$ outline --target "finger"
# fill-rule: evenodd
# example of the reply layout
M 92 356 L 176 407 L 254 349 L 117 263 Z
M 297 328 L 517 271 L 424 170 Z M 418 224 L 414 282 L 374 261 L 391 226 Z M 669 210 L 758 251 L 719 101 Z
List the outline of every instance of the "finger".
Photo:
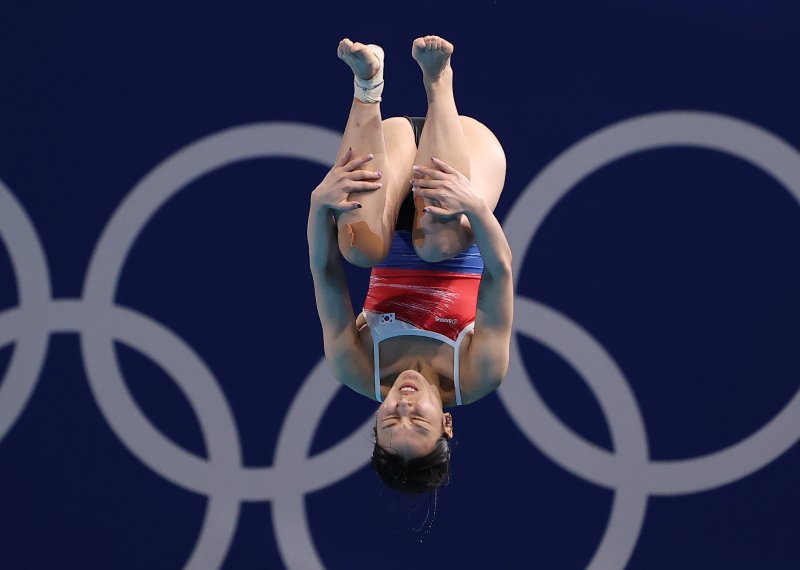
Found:
M 346 166 L 346 170 L 351 172 L 358 169 L 362 166 L 370 161 L 374 158 L 374 154 L 372 153 L 367 154 L 351 160 Z
M 352 147 L 350 147 L 342 156 L 337 159 L 334 166 L 337 167 L 341 167 L 345 165 L 350 159 L 352 155 Z
M 412 168 L 412 172 L 419 174 L 421 173 L 424 176 L 437 179 L 443 179 L 447 177 L 442 171 L 424 166 L 420 165 L 414 165 Z
M 423 198 L 431 199 L 433 192 L 427 189 L 418 187 L 413 187 L 412 192 L 414 196 L 419 196 Z
M 425 178 L 421 179 L 414 178 L 410 180 L 412 188 L 441 188 L 445 186 L 446 182 L 444 181 Z
M 448 216 L 452 214 L 450 211 L 439 207 L 431 206 L 426 206 L 423 210 L 423 212 L 436 216 Z
M 438 169 L 445 173 L 452 174 L 458 172 L 452 167 L 443 161 L 435 157 L 431 157 L 431 161 L 435 164 Z
M 419 189 L 415 188 L 411 190 L 415 197 L 416 196 L 422 197 L 425 200 L 437 206 L 441 206 L 445 198 L 440 192 L 432 190 L 424 189 Z
M 340 212 L 346 212 L 356 210 L 362 208 L 362 204 L 358 202 L 352 201 L 347 202 L 343 202 L 333 205 L 332 208 L 333 209 Z
M 349 173 L 348 178 L 351 180 L 371 180 L 380 179 L 383 174 L 379 171 L 360 170 L 356 170 Z
M 344 189 L 346 193 L 355 192 L 361 192 L 374 191 L 379 189 L 383 186 L 381 182 L 371 182 L 365 181 L 363 182 L 350 182 Z

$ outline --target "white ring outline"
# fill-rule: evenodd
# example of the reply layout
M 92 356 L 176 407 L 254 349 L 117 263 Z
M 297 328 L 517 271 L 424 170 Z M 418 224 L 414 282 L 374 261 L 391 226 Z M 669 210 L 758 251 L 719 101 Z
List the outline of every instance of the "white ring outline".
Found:
M 791 191 L 795 198 L 800 200 L 797 186 L 793 186 L 792 183 L 796 183 L 800 178 L 800 167 L 798 164 L 798 154 L 794 149 L 773 135 L 759 128 L 744 122 L 724 116 L 707 113 L 677 112 L 672 113 L 662 113 L 630 119 L 601 130 L 581 141 L 566 151 L 554 161 L 524 190 L 506 221 L 507 226 L 512 219 L 511 214 L 517 210 L 521 211 L 520 204 L 525 198 L 530 196 L 530 192 L 537 183 L 542 184 L 541 181 L 546 173 L 551 173 L 559 165 L 563 168 L 562 160 L 575 151 L 580 148 L 586 150 L 589 142 L 609 144 L 607 140 L 602 141 L 602 135 L 607 135 L 617 129 L 617 134 L 623 141 L 625 135 L 635 138 L 638 136 L 640 140 L 629 141 L 635 144 L 621 154 L 618 154 L 614 160 L 631 153 L 656 148 L 663 146 L 680 145 L 685 146 L 703 146 L 724 152 L 728 152 L 764 168 L 770 174 L 771 174 L 786 186 Z M 694 492 L 709 489 L 732 481 L 745 476 L 749 473 L 759 469 L 772 460 L 781 454 L 796 441 L 797 437 L 787 445 L 787 441 L 794 436 L 794 430 L 798 429 L 799 420 L 793 422 L 791 416 L 800 417 L 799 414 L 794 413 L 797 406 L 798 396 L 797 394 L 776 417 L 761 429 L 754 434 L 738 443 L 722 451 L 705 456 L 688 460 L 681 460 L 665 462 L 656 462 L 648 463 L 642 466 L 648 470 L 640 473 L 637 478 L 640 482 L 649 480 L 651 476 L 655 482 L 654 486 L 660 488 L 646 489 L 640 489 L 638 490 L 645 493 L 650 492 L 653 494 L 680 494 L 688 492 Z M 40 263 L 38 268 L 39 272 L 44 278 L 38 280 L 47 292 L 46 299 L 40 299 L 44 303 L 30 312 L 27 307 L 22 307 L 22 300 L 23 290 L 27 292 L 31 290 L 26 286 L 20 286 L 20 292 L 21 304 L 20 308 L 6 311 L 0 313 L 0 322 L 13 322 L 18 319 L 25 322 L 26 327 L 30 325 L 29 319 L 46 321 L 52 318 L 56 320 L 61 320 L 61 317 L 47 317 L 44 313 L 51 313 L 55 315 L 63 311 L 69 312 L 69 306 L 79 304 L 65 300 L 60 300 L 49 302 L 49 279 L 47 276 L 47 271 L 46 264 Z M 98 311 L 92 317 L 96 317 L 98 313 L 108 313 L 106 327 L 113 333 L 114 324 L 112 321 L 119 318 L 121 322 L 129 322 L 124 319 L 128 319 L 132 322 L 138 319 L 142 322 L 156 325 L 155 333 L 166 333 L 167 337 L 172 336 L 171 342 L 176 342 L 182 345 L 183 343 L 170 332 L 156 323 L 154 323 L 145 317 L 125 309 L 111 307 L 113 300 L 113 296 L 119 271 L 117 271 L 113 279 L 113 287 L 106 289 L 106 293 L 110 291 L 109 301 L 105 308 L 101 308 L 104 304 L 101 300 L 104 287 L 103 278 L 99 279 L 100 286 L 94 291 L 100 294 L 97 298 L 88 298 L 84 301 L 80 302 L 81 305 L 88 304 L 92 306 L 92 310 Z M 317 460 L 324 457 L 332 465 L 336 465 L 337 475 L 345 477 L 360 466 L 358 464 L 354 469 L 353 465 L 347 465 L 342 460 L 345 456 L 349 456 L 349 452 L 338 456 L 331 452 L 335 449 L 338 450 L 349 446 L 356 447 L 357 439 L 357 431 L 352 434 L 341 444 L 317 456 L 311 461 L 306 461 L 302 460 L 297 452 L 297 445 L 292 446 L 292 438 L 288 435 L 292 430 L 285 429 L 288 422 L 283 427 L 279 439 L 282 442 L 287 442 L 289 451 L 287 457 L 295 457 L 306 469 L 309 463 L 314 463 L 319 466 Z M 734 138 L 739 135 L 747 135 L 742 137 L 743 140 L 754 140 L 766 148 L 771 146 L 772 158 L 777 157 L 776 162 L 780 168 L 784 168 L 788 163 L 791 167 L 788 172 L 780 171 L 785 176 L 777 175 L 767 167 L 762 166 L 765 163 L 759 163 L 744 151 L 740 154 L 731 151 L 727 145 L 732 141 L 739 142 Z M 250 470 L 237 469 L 232 466 L 221 466 L 222 471 L 217 473 L 228 477 L 238 475 L 238 480 L 244 483 L 246 488 L 249 484 L 255 492 L 254 495 L 260 495 L 262 499 L 266 493 L 267 488 L 273 485 L 257 485 L 253 482 L 256 475 L 264 475 L 270 468 L 258 468 Z M 623 490 L 619 488 L 625 481 L 620 475 L 618 470 L 613 468 L 600 474 L 599 478 L 604 480 L 608 476 L 607 486 L 617 489 L 617 495 L 615 499 L 615 504 L 606 534 L 607 536 L 610 530 L 614 525 L 615 514 L 621 512 L 616 506 L 617 502 L 621 499 Z M 641 133 L 632 127 L 635 125 L 637 129 L 649 121 L 649 127 L 653 128 L 653 123 L 665 119 L 669 119 L 659 126 L 664 127 L 664 131 L 660 133 L 650 132 L 650 147 L 646 148 L 641 147 Z M 199 486 L 209 492 L 211 501 L 210 502 L 209 511 L 214 511 L 210 503 L 217 497 L 227 495 L 229 499 L 234 499 L 227 502 L 230 504 L 235 504 L 238 512 L 238 500 L 243 497 L 231 497 L 230 491 L 226 493 L 218 487 L 213 489 L 206 488 L 207 483 L 200 483 Z M 572 437 L 572 443 L 577 442 L 577 451 L 580 453 L 585 453 L 587 448 L 589 449 L 588 455 L 591 456 L 595 453 L 611 455 L 604 450 L 592 449 L 591 443 L 588 445 L 578 437 Z M 79 326 L 74 324 L 87 318 L 86 313 L 83 315 L 65 318 L 61 326 L 69 329 L 90 327 L 93 325 L 87 324 Z M 722 470 L 727 469 L 731 461 L 739 457 L 744 457 L 746 465 L 743 469 L 739 463 L 739 471 L 738 475 L 734 475 L 729 472 L 722 474 Z M 767 446 L 756 446 L 763 452 L 759 454 L 757 460 L 753 461 L 753 456 L 746 453 L 750 448 L 747 447 L 748 442 L 751 447 L 764 440 L 767 442 Z M 292 499 L 295 504 L 291 510 L 292 512 L 301 511 L 302 516 L 305 518 L 302 496 L 297 496 Z M 9 245 L 9 238 L 4 232 L 3 236 L 12 254 L 12 261 L 19 272 L 19 265 L 18 260 L 14 257 L 15 245 Z M 608 540 L 604 536 L 601 546 L 598 550 L 593 561 L 593 565 L 597 565 L 599 560 L 599 556 L 603 551 L 603 546 L 607 544 Z M 101 342 L 107 342 L 110 348 L 111 343 L 109 342 L 111 338 L 121 338 L 113 335 L 100 339 L 101 334 L 98 331 L 97 336 L 98 348 Z M 698 468 L 698 472 L 702 474 L 702 482 L 698 484 L 697 480 L 691 481 L 693 473 L 691 468 Z M 304 390 L 311 387 L 314 383 L 309 381 L 311 377 L 317 374 L 317 370 L 322 364 L 321 362 L 303 385 Z M 546 214 L 546 209 L 544 213 L 538 220 L 535 220 L 534 229 L 531 233 L 528 245 L 529 245 L 538 226 L 541 222 Z M 678 474 L 678 484 L 673 480 L 668 483 L 658 478 L 661 477 L 668 479 L 671 477 L 673 472 Z M 31 230 L 30 235 L 32 234 L 37 245 L 36 252 L 42 252 L 42 249 L 29 222 L 28 225 Z M 19 207 L 19 211 L 15 213 L 17 221 L 21 219 L 28 221 L 23 211 Z M 585 477 L 583 473 L 576 473 L 589 481 L 598 482 L 596 474 L 590 474 L 590 477 Z M 714 140 L 721 133 L 730 136 L 728 140 L 723 137 L 724 143 L 720 145 L 718 140 Z M 681 136 L 691 138 L 689 142 L 678 138 L 676 143 L 674 137 L 671 141 L 669 137 L 677 134 Z M 48 334 L 43 328 L 44 344 L 42 350 L 42 356 L 46 350 L 46 345 Z M 310 478 L 318 485 L 324 486 L 320 476 Z M 18 273 L 18 283 L 22 283 L 26 275 L 31 273 Z M 119 259 L 120 263 L 118 270 L 121 268 L 122 261 L 127 254 L 128 249 L 124 249 L 122 257 Z M 532 302 L 522 299 L 517 307 L 523 307 Z M 10 195 L 0 183 L 0 199 L 2 199 L 4 192 Z M 90 291 L 91 280 L 87 273 L 87 283 L 86 292 Z M 565 427 L 555 418 L 557 423 L 555 425 L 557 431 Z M 197 554 L 200 550 L 200 544 L 205 541 L 202 537 L 194 553 Z M 549 457 L 561 465 L 566 467 L 567 466 L 555 457 L 551 456 Z M 704 137 L 708 138 L 708 133 L 716 133 L 711 138 L 712 145 Z M 601 166 L 600 165 L 583 174 L 579 179 L 587 175 Z M 132 245 L 132 241 L 142 228 L 141 227 L 133 234 L 131 242 L 127 246 Z M 194 556 L 191 558 L 198 563 L 205 558 Z M 293 408 L 297 402 L 301 400 L 299 393 L 292 404 Z M 698 119 L 705 119 L 705 125 L 702 126 L 697 124 Z M 206 536 L 206 531 L 211 525 L 205 524 L 202 536 Z M 526 215 L 527 222 L 531 222 L 531 210 Z M 609 424 L 613 435 L 615 428 L 612 420 Z M 0 229 L 4 228 L 4 220 L 0 216 Z M 553 207 L 560 197 L 556 197 L 549 206 Z M 605 414 L 607 410 L 603 405 L 602 398 L 598 397 Z M 556 316 L 556 320 L 564 317 L 550 310 Z M 310 438 L 313 433 L 313 429 L 309 431 L 308 440 L 310 446 Z M 636 493 L 628 495 L 629 499 L 635 499 Z M 22 258 L 25 258 L 31 254 L 29 249 Z M 543 449 L 546 449 L 535 441 L 534 445 Z M 101 250 L 100 243 L 94 254 L 96 254 Z M 516 327 L 517 332 L 527 332 L 518 327 Z M 725 480 L 720 481 L 720 474 L 725 475 Z M 281 472 L 281 475 L 287 475 L 289 470 Z M 200 141 L 191 147 L 197 146 L 205 141 Z M 515 338 L 515 341 L 512 350 L 517 350 Z M 780 437 L 773 439 L 773 435 L 777 433 Z M 566 193 L 571 186 L 567 186 L 563 193 Z M 575 324 L 567 322 L 567 328 Z M 87 342 L 85 346 L 91 346 L 93 342 Z M 710 129 L 706 129 L 703 133 L 703 127 L 713 127 Z M 219 135 L 213 135 L 206 140 L 217 137 Z M 71 321 L 74 323 L 69 326 L 66 321 Z M 38 377 L 38 372 L 34 378 L 34 384 Z M 145 424 L 149 425 L 149 422 L 143 417 Z M 192 353 L 197 360 L 202 364 L 198 357 Z M 633 537 L 633 544 L 635 544 L 636 534 Z M 365 425 L 370 425 L 370 420 L 368 419 Z M 209 445 L 209 455 L 213 454 Z M 518 257 L 515 262 L 519 264 L 520 258 Z M 535 306 L 535 303 L 526 309 L 530 311 L 530 307 Z M 638 415 L 638 409 L 636 409 L 634 415 Z M 173 482 L 177 482 L 183 486 L 183 482 L 177 481 Z M 2 330 L 10 330 L 4 326 Z M 157 437 L 164 439 L 159 433 Z M 0 341 L 1 344 L 5 337 L 2 337 Z M 191 352 L 189 348 L 184 346 L 185 349 Z M 106 352 L 112 353 L 107 347 Z M 676 122 L 676 117 L 682 120 Z M 621 448 L 616 453 L 621 454 Z M 154 467 L 145 461 L 152 469 Z M 39 256 L 43 261 L 43 254 Z M 0 398 L 0 405 L 4 400 Z M 702 139 L 703 143 L 696 142 Z M 108 334 L 108 331 L 104 331 L 103 334 Z M 221 401 L 225 406 L 224 398 Z M 631 483 L 629 479 L 625 484 Z M 627 132 L 623 127 L 628 127 Z M 540 340 L 547 343 L 546 339 Z M 308 529 L 306 520 L 305 528 Z M 670 126 L 673 130 L 670 134 Z M 615 152 L 620 153 L 619 148 Z M 4 211 L 0 209 L 0 215 Z M 335 393 L 336 387 L 331 393 Z M 607 421 L 611 417 L 607 415 Z M 199 418 L 202 426 L 202 418 Z M 8 427 L 13 423 L 12 419 Z M 276 451 L 276 459 L 279 454 Z M 206 524 L 210 520 L 207 517 Z M 618 556 L 612 556 L 612 558 L 618 558 Z M 621 510 L 628 510 L 627 507 Z M 719 131 L 714 131 L 715 127 Z M 152 213 L 158 208 L 154 208 Z M 512 238 L 508 240 L 512 243 Z M 506 400 L 501 398 L 506 404 Z M 517 419 L 512 414 L 512 418 Z M 1 430 L 0 435 L 4 435 Z M 615 449 L 617 442 L 615 439 Z M 307 448 L 303 453 L 307 453 Z M 737 461 L 732 461 L 736 465 Z M 278 477 L 278 479 L 283 479 L 283 477 Z M 296 485 L 291 485 L 296 489 Z M 286 556 L 282 553 L 286 561 Z M 0 392 L 1 397 L 4 393 Z M 96 257 L 93 257 L 93 263 Z M 4 386 L 8 380 L 7 377 Z M 233 517 L 237 515 L 234 512 Z M 5 342 L 6 345 L 10 340 Z M 192 561 L 189 562 L 191 567 Z M 574 175 L 574 171 L 570 174 Z M 34 286 L 33 290 L 37 290 Z M 590 338 L 591 342 L 595 342 Z M 521 425 L 520 429 L 524 429 Z M 573 159 L 577 157 L 572 156 Z M 762 156 L 759 158 L 766 158 Z M 235 428 L 233 432 L 235 435 Z M 238 439 L 236 443 L 238 446 Z M 160 473 L 156 468 L 155 470 Z
M 0 387 L 0 443 L 12 428 L 29 402 L 37 383 L 46 358 L 49 336 L 44 322 L 38 315 L 51 299 L 50 277 L 44 249 L 33 224 L 24 209 L 7 186 L 0 179 L 0 236 L 6 247 L 15 273 L 18 301 L 18 307 L 0 311 L 0 347 L 16 342 L 9 364 Z M 11 336 L 11 330 L 17 330 L 18 334 Z M 14 327 L 15 322 L 21 326 Z
M 280 433 L 274 465 L 270 467 L 242 467 L 238 441 L 232 414 L 216 381 L 197 355 L 187 346 L 181 347 L 199 366 L 195 372 L 202 378 L 207 394 L 202 398 L 192 398 L 188 382 L 181 384 L 180 375 L 172 374 L 192 404 L 209 448 L 224 451 L 226 440 L 235 452 L 218 466 L 183 450 L 161 434 L 146 418 L 128 393 L 114 356 L 108 332 L 85 336 L 82 346 L 88 370 L 94 369 L 90 360 L 100 357 L 103 370 L 88 374 L 92 391 L 109 426 L 130 451 L 153 470 L 172 482 L 193 490 L 207 493 L 212 500 L 220 494 L 241 500 L 275 500 L 274 516 L 277 537 L 305 539 L 311 544 L 303 502 L 304 494 L 336 482 L 330 476 L 345 477 L 368 461 L 369 455 L 363 450 L 366 440 L 360 427 L 342 442 L 310 459 L 306 459 L 316 425 L 309 422 L 306 406 L 328 405 L 339 386 L 328 373 L 328 384 L 333 388 L 327 402 L 319 398 L 326 366 L 317 366 L 293 401 L 289 415 Z M 157 166 L 127 195 L 105 228 L 90 262 L 84 289 L 84 303 L 96 311 L 95 322 L 112 305 L 123 264 L 136 239 L 152 216 L 175 194 L 200 177 L 229 164 L 249 159 L 273 157 L 306 159 L 330 167 L 342 134 L 311 125 L 276 122 L 241 126 L 210 135 L 180 150 Z M 152 335 L 176 341 L 177 337 L 166 328 L 148 319 Z M 280 534 L 286 520 L 301 522 L 304 533 Z M 213 560 L 223 559 L 235 526 L 234 520 L 223 545 L 217 545 Z M 296 559 L 297 551 L 278 542 L 284 560 Z M 198 413 L 197 405 L 210 404 L 206 397 L 216 402 L 214 412 Z M 296 445 L 292 430 L 299 430 L 306 440 L 305 449 Z M 302 554 L 304 560 L 321 564 L 314 550 Z M 207 442 L 216 437 L 215 429 L 221 429 L 226 433 L 215 446 Z M 208 518 L 223 519 L 209 503 Z M 276 519 L 275 512 L 286 512 L 288 518 Z M 196 547 L 195 554 L 205 547 L 202 538 Z M 220 478 L 225 479 L 225 485 L 211 485 Z M 216 418 L 206 426 L 204 416 Z
M 608 385 L 593 382 L 593 377 L 582 374 L 598 400 L 609 425 L 616 453 L 612 454 L 586 440 L 567 427 L 550 412 L 531 384 L 509 374 L 509 379 L 498 392 L 502 402 L 525 436 L 555 462 L 574 474 L 616 490 L 618 496 L 624 490 L 656 495 L 672 495 L 708 490 L 737 480 L 763 467 L 789 449 L 800 437 L 800 390 L 774 418 L 752 435 L 721 451 L 692 459 L 652 462 L 636 453 L 615 466 L 611 455 L 624 454 L 618 438 L 640 423 L 642 439 L 647 438 L 638 406 L 627 382 L 612 384 L 618 392 L 604 397 Z M 543 220 L 563 196 L 580 181 L 605 165 L 631 154 L 671 146 L 702 147 L 733 155 L 758 167 L 777 180 L 800 202 L 800 155 L 792 146 L 766 130 L 741 120 L 708 112 L 675 111 L 651 114 L 628 119 L 599 130 L 571 146 L 549 164 L 523 191 L 510 211 L 503 226 L 515 256 L 513 268 L 516 288 L 520 266 Z M 618 503 L 615 499 L 610 523 L 589 568 L 624 567 L 635 545 L 640 527 L 626 539 L 621 527 L 612 532 L 613 523 L 626 517 L 615 516 Z M 625 425 L 615 428 L 620 416 L 609 414 L 609 406 L 623 401 L 636 407 L 623 416 Z M 522 367 L 516 335 L 512 343 L 512 364 L 516 369 Z M 602 353 L 602 347 L 587 334 L 587 339 Z M 519 320 L 515 317 L 515 331 L 524 332 Z M 615 553 L 613 565 L 606 557 L 608 552 Z M 568 329 L 574 323 L 561 316 Z M 517 297 L 518 307 L 527 305 Z M 628 517 L 637 517 L 632 510 Z

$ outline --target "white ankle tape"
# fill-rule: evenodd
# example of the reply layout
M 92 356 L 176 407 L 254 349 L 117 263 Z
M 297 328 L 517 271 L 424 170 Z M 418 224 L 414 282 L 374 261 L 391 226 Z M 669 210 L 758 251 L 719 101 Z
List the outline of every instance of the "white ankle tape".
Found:
M 369 79 L 364 79 L 354 76 L 354 97 L 360 101 L 366 103 L 376 103 L 382 100 L 382 93 L 384 85 L 383 73 L 384 63 L 384 50 L 378 46 L 370 43 L 367 47 L 375 54 L 379 61 L 379 68 L 375 76 Z

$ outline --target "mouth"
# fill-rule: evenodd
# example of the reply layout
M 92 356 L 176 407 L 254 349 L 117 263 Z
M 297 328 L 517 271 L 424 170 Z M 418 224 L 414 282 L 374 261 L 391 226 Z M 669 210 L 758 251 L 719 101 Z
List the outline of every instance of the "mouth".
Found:
M 404 394 L 414 393 L 418 391 L 418 387 L 412 382 L 406 381 L 400 386 L 399 391 Z

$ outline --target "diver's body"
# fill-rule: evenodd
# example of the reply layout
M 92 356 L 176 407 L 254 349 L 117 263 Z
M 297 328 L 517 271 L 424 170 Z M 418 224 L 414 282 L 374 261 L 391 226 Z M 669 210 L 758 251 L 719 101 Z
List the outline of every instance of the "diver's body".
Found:
M 473 119 L 458 115 L 452 91 L 451 44 L 433 35 L 413 41 L 412 54 L 423 70 L 423 81 L 428 97 L 428 111 L 421 134 L 405 117 L 382 120 L 380 113 L 384 55 L 380 48 L 343 40 L 339 46 L 339 57 L 349 64 L 355 75 L 355 97 L 335 165 L 312 194 L 308 228 L 310 263 L 328 363 L 337 379 L 357 392 L 380 401 L 376 425 L 376 446 L 408 462 L 425 456 L 444 438 L 452 437 L 452 418 L 442 408 L 479 399 L 499 387 L 507 368 L 512 312 L 511 252 L 501 228 L 492 212 L 502 191 L 505 173 L 505 157 L 499 142 L 485 126 Z M 365 310 L 355 318 L 339 254 L 355 265 L 374 268 L 372 280 L 392 256 L 398 241 L 395 231 L 402 204 L 413 193 L 414 212 L 407 244 L 420 262 L 410 269 L 435 284 L 427 290 L 434 296 L 461 285 L 450 285 L 438 263 L 458 258 L 476 243 L 483 264 L 471 300 L 462 294 L 462 315 L 469 315 L 472 302 L 473 324 L 443 315 L 431 320 L 406 323 L 421 332 L 383 338 L 376 353 L 375 308 L 391 301 L 391 294 L 381 294 L 372 308 L 365 301 Z M 455 355 L 453 346 L 424 331 L 451 324 L 461 335 Z M 414 292 L 425 288 L 406 280 L 404 302 L 414 304 Z M 385 285 L 388 272 L 370 287 Z M 394 312 L 376 311 L 391 318 Z

